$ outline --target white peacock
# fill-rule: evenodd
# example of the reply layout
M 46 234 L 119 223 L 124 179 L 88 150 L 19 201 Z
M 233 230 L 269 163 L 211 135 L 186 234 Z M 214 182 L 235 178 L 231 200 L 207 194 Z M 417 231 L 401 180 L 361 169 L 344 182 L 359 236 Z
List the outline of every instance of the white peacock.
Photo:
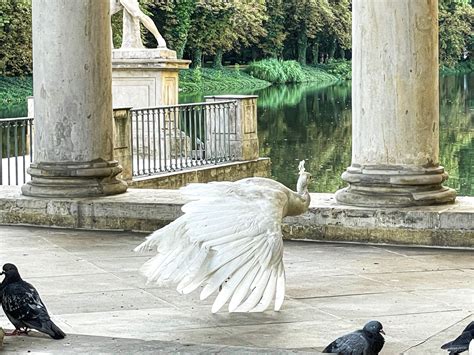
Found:
M 144 251 L 156 248 L 158 254 L 143 265 L 141 271 L 150 281 L 162 285 L 177 283 L 177 291 L 185 295 L 203 286 L 199 299 L 203 300 L 218 290 L 218 294 L 212 306 L 212 313 L 216 312 L 230 300 L 228 308 L 229 312 L 264 312 L 275 298 L 274 310 L 279 311 L 282 305 L 285 293 L 285 273 L 283 261 L 282 217 L 302 214 L 307 210 L 310 203 L 308 185 L 312 175 L 305 171 L 303 160 L 299 165 L 299 175 L 296 192 L 271 179 L 255 177 L 243 179 L 235 182 L 214 182 L 206 184 L 191 184 L 179 190 L 192 201 L 182 207 L 183 215 L 168 225 L 152 233 L 135 251 Z

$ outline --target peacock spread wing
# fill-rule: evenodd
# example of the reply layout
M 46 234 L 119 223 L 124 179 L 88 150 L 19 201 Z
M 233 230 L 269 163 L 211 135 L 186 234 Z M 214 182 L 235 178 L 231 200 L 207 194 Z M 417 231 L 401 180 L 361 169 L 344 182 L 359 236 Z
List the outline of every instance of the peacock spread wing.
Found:
M 177 283 L 178 292 L 188 294 L 202 285 L 201 300 L 219 290 L 211 311 L 216 313 L 228 300 L 230 312 L 261 312 L 268 308 L 275 297 L 275 310 L 279 310 L 283 302 L 285 290 L 285 276 L 282 258 L 283 248 L 281 225 L 284 208 L 287 202 L 287 195 L 277 186 L 253 184 L 251 180 L 243 180 L 235 183 L 223 182 L 204 184 L 191 184 L 180 190 L 193 201 L 183 205 L 184 215 L 165 227 L 151 234 L 144 243 L 135 249 L 141 251 L 156 247 L 158 254 L 146 263 L 141 270 L 147 278 L 160 284 L 169 283 Z

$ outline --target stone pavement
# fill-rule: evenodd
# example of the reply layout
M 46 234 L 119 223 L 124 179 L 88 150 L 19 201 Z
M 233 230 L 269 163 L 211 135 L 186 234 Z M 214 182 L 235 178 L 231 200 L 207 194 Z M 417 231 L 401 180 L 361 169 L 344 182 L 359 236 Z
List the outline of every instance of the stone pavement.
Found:
M 0 226 L 0 264 L 7 262 L 16 263 L 25 279 L 35 285 L 56 322 L 69 336 L 64 340 L 56 341 L 38 334 L 6 338 L 4 353 L 153 353 L 283 353 L 318 352 L 337 336 L 361 327 L 367 320 L 374 319 L 381 321 L 387 334 L 383 354 L 443 354 L 440 345 L 457 336 L 465 325 L 474 318 L 474 251 L 434 248 L 415 248 L 309 242 L 285 242 L 285 256 L 287 275 L 287 296 L 281 312 L 270 311 L 259 314 L 210 314 L 211 299 L 200 303 L 198 292 L 184 296 L 171 289 L 147 285 L 137 270 L 150 256 L 132 253 L 132 248 L 143 240 L 144 234 L 132 233 Z M 0 312 L 0 326 L 11 329 L 8 319 Z

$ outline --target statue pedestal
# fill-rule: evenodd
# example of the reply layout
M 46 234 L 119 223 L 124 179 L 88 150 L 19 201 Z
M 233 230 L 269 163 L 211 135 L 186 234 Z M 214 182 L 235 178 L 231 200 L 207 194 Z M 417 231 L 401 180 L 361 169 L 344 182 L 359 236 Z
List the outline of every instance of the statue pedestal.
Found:
M 188 69 L 190 62 L 189 60 L 176 59 L 176 52 L 165 48 L 146 49 L 112 49 L 112 83 L 113 107 L 131 107 L 135 108 L 144 107 L 152 107 L 164 105 L 174 105 L 178 103 L 178 69 Z

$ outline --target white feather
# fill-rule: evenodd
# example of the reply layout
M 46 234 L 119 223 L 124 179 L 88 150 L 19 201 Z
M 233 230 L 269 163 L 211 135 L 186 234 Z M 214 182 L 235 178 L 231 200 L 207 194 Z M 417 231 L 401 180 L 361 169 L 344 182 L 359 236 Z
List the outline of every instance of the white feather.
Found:
M 284 300 L 285 286 L 285 276 L 282 259 L 283 247 L 281 228 L 282 218 L 288 214 L 297 214 L 303 212 L 309 204 L 309 195 L 306 188 L 309 174 L 300 165 L 300 177 L 298 181 L 298 194 L 292 191 L 281 184 L 270 179 L 260 178 L 251 178 L 233 182 L 220 182 L 205 184 L 191 184 L 181 189 L 182 195 L 191 200 L 182 207 L 183 215 L 167 226 L 153 233 L 134 250 L 144 251 L 156 248 L 158 254 L 143 265 L 141 271 L 148 279 L 161 285 L 171 283 L 177 284 L 177 291 L 185 294 L 193 291 L 203 285 L 200 298 L 205 299 L 218 290 L 217 296 L 212 307 L 212 312 L 217 312 L 229 301 L 228 312 L 260 312 L 266 310 L 275 298 L 275 310 L 279 310 Z

